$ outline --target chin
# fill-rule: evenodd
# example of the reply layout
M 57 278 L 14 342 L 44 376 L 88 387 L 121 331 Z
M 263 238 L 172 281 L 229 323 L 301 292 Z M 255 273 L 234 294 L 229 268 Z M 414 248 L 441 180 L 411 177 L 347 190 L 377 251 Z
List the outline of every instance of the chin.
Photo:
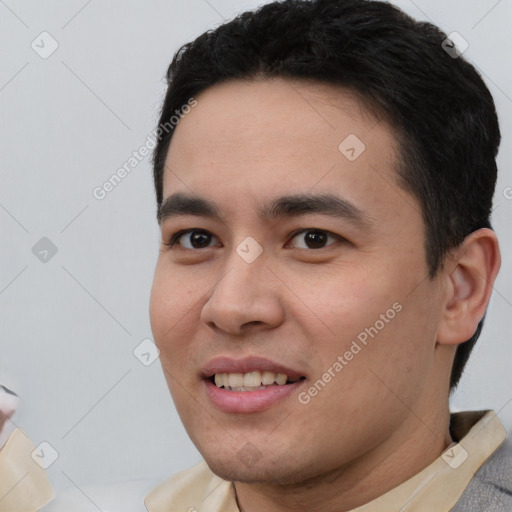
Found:
M 213 473 L 224 480 L 233 482 L 252 483 L 258 483 L 267 482 L 269 479 L 265 472 L 260 469 L 248 468 L 239 464 L 231 464 L 227 465 L 220 463 L 212 463 L 207 461 L 208 466 Z
M 250 448 L 246 445 L 245 449 L 240 450 L 234 457 L 226 457 L 226 454 L 217 457 L 211 454 L 203 454 L 205 460 L 212 472 L 224 480 L 245 483 L 272 483 L 278 485 L 294 485 L 312 476 L 310 475 L 303 475 L 296 464 L 293 464 L 289 461 L 282 461 L 278 462 L 262 455 L 257 459 L 251 459 L 251 456 L 256 457 L 258 456 L 252 453 Z

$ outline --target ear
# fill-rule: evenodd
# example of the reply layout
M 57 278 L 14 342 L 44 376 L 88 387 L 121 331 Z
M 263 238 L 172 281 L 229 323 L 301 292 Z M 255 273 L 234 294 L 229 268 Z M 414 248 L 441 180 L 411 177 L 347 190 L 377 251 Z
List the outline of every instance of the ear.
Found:
M 498 241 L 494 231 L 485 227 L 470 234 L 461 245 L 448 257 L 443 270 L 446 286 L 446 291 L 441 320 L 438 328 L 437 341 L 441 344 L 453 345 L 463 343 L 472 337 L 487 308 L 495 280 L 501 264 L 501 259 Z

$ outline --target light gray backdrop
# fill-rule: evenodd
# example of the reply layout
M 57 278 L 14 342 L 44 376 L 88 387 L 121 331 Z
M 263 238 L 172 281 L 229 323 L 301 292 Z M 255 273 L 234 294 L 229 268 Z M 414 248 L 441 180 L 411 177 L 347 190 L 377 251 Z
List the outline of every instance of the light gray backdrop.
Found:
M 148 315 L 149 294 L 158 247 L 158 239 L 149 156 L 140 162 L 124 180 L 100 201 L 92 194 L 145 143 L 155 124 L 164 89 L 163 76 L 174 52 L 184 43 L 240 11 L 265 2 L 253 0 L 158 0 L 142 1 L 110 0 L 29 1 L 0 0 L 0 128 L 1 132 L 0 227 L 0 381 L 16 390 L 24 402 L 15 420 L 37 444 L 47 441 L 59 455 L 47 470 L 56 490 L 140 478 L 157 480 L 200 460 L 182 427 L 169 396 L 158 360 L 147 367 L 132 353 L 142 341 L 151 337 Z M 512 326 L 512 66 L 512 3 L 508 0 L 448 0 L 401 0 L 396 3 L 415 17 L 433 21 L 448 33 L 456 31 L 470 44 L 465 55 L 479 67 L 496 100 L 504 139 L 499 157 L 500 176 L 495 197 L 494 225 L 502 243 L 503 263 L 483 334 L 452 404 L 454 409 L 495 408 L 510 428 L 512 424 L 512 353 L 510 333 Z M 45 456 L 54 457 L 49 447 Z

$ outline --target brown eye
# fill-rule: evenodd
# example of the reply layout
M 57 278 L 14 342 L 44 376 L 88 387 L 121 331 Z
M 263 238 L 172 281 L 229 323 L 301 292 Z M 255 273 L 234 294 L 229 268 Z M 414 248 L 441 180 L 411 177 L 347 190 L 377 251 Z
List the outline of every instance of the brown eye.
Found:
M 171 241 L 168 245 L 172 247 L 178 244 L 182 247 L 188 249 L 203 249 L 209 247 L 211 243 L 216 237 L 206 230 L 191 229 L 179 232 L 173 236 Z
M 304 230 L 296 234 L 292 239 L 297 239 L 300 243 L 294 245 L 299 248 L 306 249 L 321 249 L 341 239 L 341 237 L 336 236 L 326 231 L 309 229 L 310 230 Z M 332 241 L 328 243 L 330 239 Z

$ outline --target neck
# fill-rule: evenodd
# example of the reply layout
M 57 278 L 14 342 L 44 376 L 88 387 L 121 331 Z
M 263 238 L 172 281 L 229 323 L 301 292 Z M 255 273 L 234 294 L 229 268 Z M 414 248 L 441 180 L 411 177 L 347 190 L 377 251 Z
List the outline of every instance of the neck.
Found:
M 404 482 L 432 463 L 452 441 L 449 432 L 449 410 L 447 408 L 436 416 L 428 416 L 428 424 L 424 423 L 419 417 L 411 414 L 400 430 L 396 432 L 375 449 L 339 467 L 290 485 L 280 485 L 273 482 L 247 483 L 238 482 L 234 483 L 237 502 L 241 512 L 257 512 L 263 510 L 267 512 L 287 512 L 302 509 L 312 512 L 331 510 L 346 512 L 371 501 Z

